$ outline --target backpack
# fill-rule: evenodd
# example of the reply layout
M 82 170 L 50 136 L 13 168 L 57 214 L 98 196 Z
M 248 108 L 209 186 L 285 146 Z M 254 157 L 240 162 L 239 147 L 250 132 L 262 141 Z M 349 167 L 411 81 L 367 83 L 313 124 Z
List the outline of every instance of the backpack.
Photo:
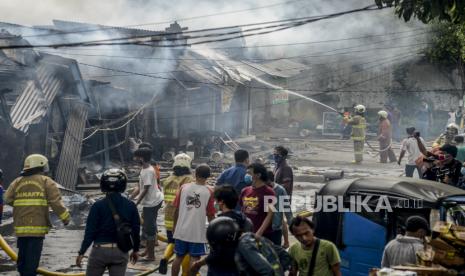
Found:
M 276 276 L 285 274 L 284 272 L 289 270 L 292 263 L 292 259 L 286 250 L 280 246 L 275 245 L 275 244 L 266 238 L 262 237 L 256 239 L 259 250 L 262 254 L 269 262 L 272 266 L 275 272 Z
M 132 225 L 119 215 L 116 210 L 113 203 L 110 198 L 107 195 L 106 199 L 109 206 L 112 212 L 113 218 L 115 222 L 116 226 L 117 240 L 117 245 L 119 249 L 125 253 L 129 252 L 133 248 L 134 244 L 132 237 Z

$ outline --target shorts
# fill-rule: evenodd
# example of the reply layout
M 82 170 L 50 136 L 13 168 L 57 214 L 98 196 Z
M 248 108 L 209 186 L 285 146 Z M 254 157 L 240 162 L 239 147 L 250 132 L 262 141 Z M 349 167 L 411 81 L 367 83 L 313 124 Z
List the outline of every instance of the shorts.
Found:
M 196 243 L 188 242 L 176 239 L 175 242 L 175 246 L 174 251 L 179 258 L 188 254 L 193 257 L 199 257 L 207 254 L 206 244 L 202 243 Z

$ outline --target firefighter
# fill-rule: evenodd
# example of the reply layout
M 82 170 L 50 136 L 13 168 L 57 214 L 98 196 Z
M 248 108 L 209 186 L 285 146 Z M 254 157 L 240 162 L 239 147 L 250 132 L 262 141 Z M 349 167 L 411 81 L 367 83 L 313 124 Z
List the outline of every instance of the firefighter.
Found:
M 434 150 L 435 149 L 442 147 L 442 146 L 447 144 L 451 145 L 455 145 L 455 143 L 454 139 L 457 134 L 458 136 L 459 128 L 455 123 L 452 123 L 448 125 L 447 124 L 446 131 L 439 136 L 434 142 L 432 146 Z
M 355 112 L 355 116 L 351 117 L 344 117 L 344 120 L 347 124 L 352 126 L 352 132 L 351 137 L 354 142 L 354 154 L 355 158 L 354 163 L 359 164 L 363 161 L 363 154 L 365 139 L 366 120 L 364 119 L 366 107 L 362 105 L 356 105 L 354 108 Z
M 378 112 L 379 119 L 378 134 L 378 138 L 380 150 L 380 163 L 387 163 L 387 158 L 391 162 L 396 162 L 397 160 L 396 156 L 392 148 L 392 126 L 388 118 L 388 112 L 383 110 Z
M 165 206 L 165 225 L 167 233 L 168 243 L 163 258 L 160 262 L 159 271 L 162 275 L 167 273 L 168 260 L 173 256 L 174 250 L 173 228 L 175 208 L 173 204 L 176 194 L 181 186 L 186 183 L 195 182 L 191 174 L 191 163 L 192 159 L 185 152 L 174 156 L 173 170 L 172 174 L 162 182 L 164 192 Z M 189 266 L 190 260 L 187 254 L 183 261 L 182 267 L 183 275 L 187 275 L 187 271 L 189 270 Z
M 70 214 L 63 204 L 58 186 L 51 178 L 45 175 L 49 170 L 48 161 L 45 156 L 38 154 L 32 154 L 27 157 L 24 162 L 24 167 L 20 177 L 16 178 L 9 186 L 5 194 L 5 203 L 13 206 L 13 224 L 15 233 L 17 237 L 18 254 L 17 269 L 21 276 L 28 276 L 35 275 L 39 264 L 42 251 L 44 238 L 51 226 L 49 215 L 49 205 L 62 221 L 64 225 L 68 225 L 70 218 Z

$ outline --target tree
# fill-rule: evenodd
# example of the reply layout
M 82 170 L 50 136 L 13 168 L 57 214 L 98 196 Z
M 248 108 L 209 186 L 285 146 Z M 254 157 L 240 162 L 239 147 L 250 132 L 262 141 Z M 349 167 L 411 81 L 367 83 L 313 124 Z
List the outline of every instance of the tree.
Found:
M 446 21 L 458 24 L 465 24 L 465 0 L 375 0 L 375 2 L 381 9 L 384 5 L 396 7 L 396 14 L 401 17 L 406 21 L 409 21 L 413 16 L 425 23 L 428 23 L 434 20 Z
M 462 89 L 465 89 L 465 23 L 457 24 L 449 22 L 442 22 L 434 21 L 432 24 L 432 30 L 430 40 L 430 44 L 426 50 L 426 55 L 431 62 L 438 64 L 457 68 L 462 82 Z M 465 91 L 462 91 L 462 97 L 465 96 Z

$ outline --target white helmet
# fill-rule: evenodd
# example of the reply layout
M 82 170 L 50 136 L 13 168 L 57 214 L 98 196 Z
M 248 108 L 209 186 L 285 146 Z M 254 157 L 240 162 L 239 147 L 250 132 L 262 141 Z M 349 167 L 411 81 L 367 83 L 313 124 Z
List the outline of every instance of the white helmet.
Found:
M 388 117 L 388 113 L 386 111 L 382 110 L 378 112 L 378 116 L 380 116 L 382 118 L 386 119 Z
M 364 113 L 366 110 L 365 106 L 360 104 L 358 106 L 357 104 L 354 108 L 357 113 Z
M 182 154 L 179 154 L 174 157 L 174 160 L 173 167 L 179 166 L 177 167 L 184 167 L 191 168 L 191 162 L 192 160 L 190 156 L 184 153 L 180 153 Z
M 448 125 L 447 124 L 446 132 L 449 134 L 453 135 L 457 135 L 459 131 L 459 128 L 457 124 L 453 123 L 452 123 Z

